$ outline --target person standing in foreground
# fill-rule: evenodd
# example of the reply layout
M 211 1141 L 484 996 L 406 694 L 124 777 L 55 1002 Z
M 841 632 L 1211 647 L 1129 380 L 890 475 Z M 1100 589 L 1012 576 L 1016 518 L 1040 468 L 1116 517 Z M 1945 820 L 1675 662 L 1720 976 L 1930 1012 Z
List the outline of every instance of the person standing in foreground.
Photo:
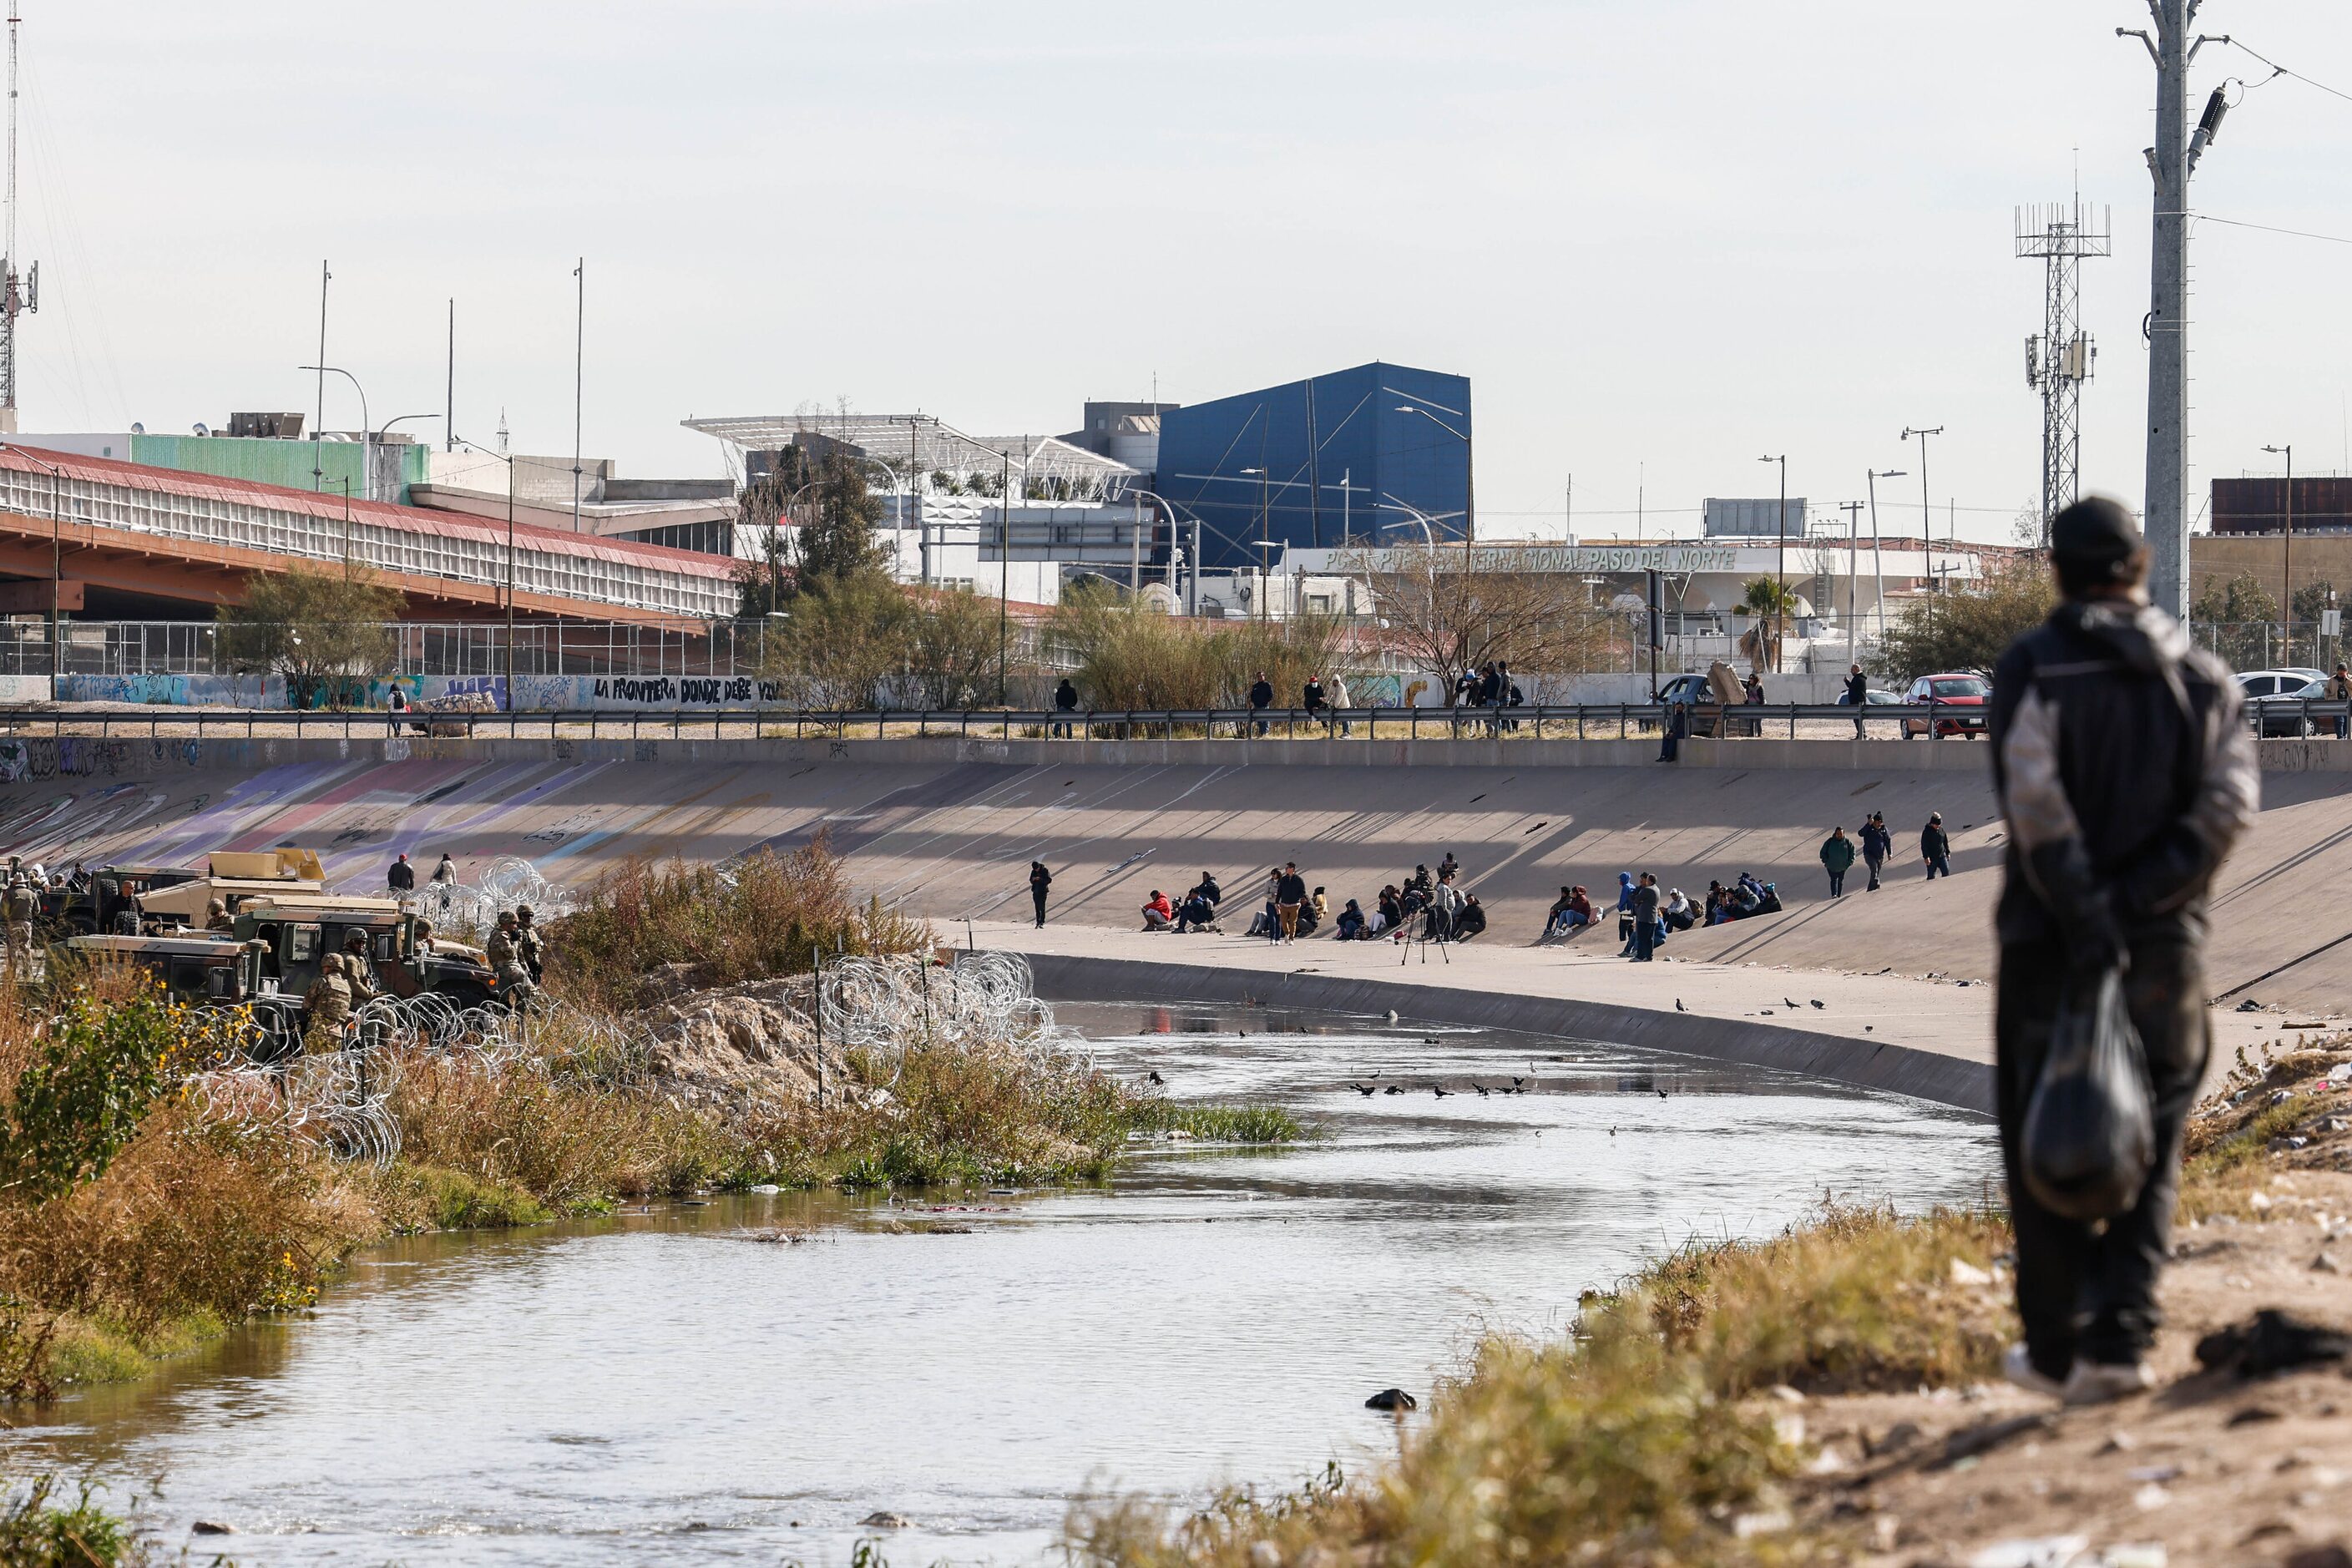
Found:
M 2338 662 L 2326 688 L 2326 700 L 2335 703 L 2352 703 L 2352 670 L 2344 662 Z M 2341 741 L 2352 734 L 2352 711 L 2337 714 L 2334 721 L 2336 737 Z
M 1832 833 L 1820 847 L 1819 855 L 1827 874 L 1832 897 L 1842 897 L 1843 878 L 1854 860 L 1855 851 L 1853 841 L 1846 837 L 1841 824 L 1833 828 Z
M 1868 700 L 1868 683 L 1860 665 L 1856 663 L 1850 666 L 1850 671 L 1844 688 L 1844 700 L 1853 710 L 1854 739 L 1859 740 L 1865 738 L 1864 721 Z
M 1034 908 L 1035 929 L 1044 929 L 1045 922 L 1046 901 L 1052 877 L 1043 862 L 1032 860 L 1029 876 L 1029 884 Z
M 1996 928 L 2000 949 L 1996 998 L 1997 1108 L 2017 1249 L 2016 1300 L 2025 1335 L 2003 1365 L 2011 1382 L 2076 1404 L 2099 1404 L 2153 1385 L 2146 1358 L 2159 1321 L 2155 1285 L 2168 1243 L 2185 1119 L 2210 1054 L 2204 963 L 2209 889 L 2215 871 L 2258 807 L 2259 773 L 2239 690 L 2228 669 L 2145 600 L 2148 552 L 2128 511 L 2097 496 L 2067 507 L 2052 521 L 2050 559 L 2063 599 L 2043 625 L 2015 640 L 1995 668 L 1990 724 L 1996 789 L 2009 830 Z M 2155 1131 L 2154 1165 L 2134 1206 L 2098 1226 L 2042 1209 L 2021 1179 L 2021 1128 L 2066 989 L 2120 968 L 2126 1006 L 2145 1052 Z
M 1921 852 L 1928 881 L 1940 875 L 1948 879 L 1952 875 L 1948 860 L 1950 850 L 1948 835 L 1944 827 L 1940 813 L 1932 813 L 1921 835 Z

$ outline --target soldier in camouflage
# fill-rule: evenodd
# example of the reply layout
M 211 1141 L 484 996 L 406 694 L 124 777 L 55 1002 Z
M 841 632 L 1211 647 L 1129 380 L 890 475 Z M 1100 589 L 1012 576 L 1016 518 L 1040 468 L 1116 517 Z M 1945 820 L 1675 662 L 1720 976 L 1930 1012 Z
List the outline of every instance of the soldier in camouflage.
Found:
M 305 994 L 301 1012 L 305 1054 L 317 1055 L 341 1050 L 344 1043 L 344 1033 L 352 1012 L 352 990 L 344 976 L 344 960 L 341 954 L 330 953 L 321 959 L 320 977 Z
M 368 952 L 368 937 L 364 931 L 353 930 L 345 940 L 343 966 L 354 1009 L 363 1006 L 382 992 L 374 983 L 373 967 Z
M 5 896 L 0 896 L 0 917 L 5 917 L 7 973 L 13 977 L 28 972 L 33 935 L 33 922 L 37 908 L 37 900 L 23 872 L 16 872 L 11 875 Z
M 516 910 L 517 933 L 516 945 L 519 957 L 535 987 L 543 981 L 545 963 L 545 946 L 543 933 L 535 924 L 534 913 L 530 905 L 519 905 Z
M 514 911 L 502 911 L 497 918 L 496 927 L 486 944 L 486 957 L 493 971 L 500 994 L 517 1010 L 526 1007 L 536 993 L 530 975 L 523 964 L 518 941 L 520 923 Z

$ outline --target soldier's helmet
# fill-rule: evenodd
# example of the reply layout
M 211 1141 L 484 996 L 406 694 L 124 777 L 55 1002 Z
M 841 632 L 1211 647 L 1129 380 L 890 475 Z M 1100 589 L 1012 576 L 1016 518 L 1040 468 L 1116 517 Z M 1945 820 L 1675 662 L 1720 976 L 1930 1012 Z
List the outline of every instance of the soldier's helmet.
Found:
M 347 935 L 344 944 L 344 950 L 350 953 L 364 954 L 368 945 L 368 939 L 364 931 L 354 929 Z
M 341 954 L 330 952 L 320 960 L 320 970 L 322 977 L 336 977 L 341 975 L 342 963 Z
M 534 916 L 531 907 L 527 904 L 518 905 L 515 912 L 518 922 L 528 925 L 533 921 Z
M 226 914 L 225 902 L 222 899 L 215 898 L 207 900 L 206 912 L 208 916 L 218 916 Z
M 510 910 L 499 911 L 497 920 L 497 924 L 502 928 L 510 927 L 517 924 L 517 917 L 514 911 Z

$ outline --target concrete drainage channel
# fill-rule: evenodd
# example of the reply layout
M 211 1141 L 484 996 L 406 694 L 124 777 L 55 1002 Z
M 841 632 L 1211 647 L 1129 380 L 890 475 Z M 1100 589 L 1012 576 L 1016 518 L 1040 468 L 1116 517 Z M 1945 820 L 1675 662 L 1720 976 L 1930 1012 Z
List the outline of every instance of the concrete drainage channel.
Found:
M 1617 1005 L 1344 976 L 1225 970 L 1204 966 L 1060 954 L 1028 954 L 1038 994 L 1051 1001 L 1090 1002 L 1160 1001 L 1307 1010 L 1371 1018 L 1393 1010 L 1404 1020 L 1591 1039 L 1721 1062 L 1780 1069 L 1855 1087 L 1896 1093 L 1987 1116 L 1994 1110 L 1994 1080 L 1990 1067 L 1955 1056 L 1738 1019 L 1711 1018 Z

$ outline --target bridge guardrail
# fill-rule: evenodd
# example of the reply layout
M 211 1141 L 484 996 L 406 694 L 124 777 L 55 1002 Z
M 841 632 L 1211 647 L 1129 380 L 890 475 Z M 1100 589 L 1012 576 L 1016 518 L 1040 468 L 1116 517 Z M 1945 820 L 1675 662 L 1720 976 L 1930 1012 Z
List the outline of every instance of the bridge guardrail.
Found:
M 0 708 L 0 735 L 80 735 L 115 738 L 302 737 L 359 739 L 429 735 L 447 738 L 551 736 L 594 739 L 740 737 L 889 738 L 894 730 L 903 738 L 1150 739 L 1272 737 L 1350 741 L 1483 738 L 1628 739 L 1658 734 L 1666 709 L 1656 702 L 1504 708 L 1419 708 L 1130 710 L 703 710 L 505 712 L 235 710 L 161 705 L 134 710 Z M 1799 724 L 1814 720 L 1853 725 L 1857 710 L 1840 704 L 1745 704 L 1699 711 L 1727 738 L 1799 737 Z M 1889 726 L 1907 738 L 1950 739 L 1945 729 L 1980 717 L 1983 709 L 1943 704 L 1883 704 L 1862 710 L 1865 726 Z M 2352 703 L 2271 700 L 2247 717 L 2262 734 L 2293 723 L 2305 735 L 2330 733 L 2338 720 L 2352 719 Z

